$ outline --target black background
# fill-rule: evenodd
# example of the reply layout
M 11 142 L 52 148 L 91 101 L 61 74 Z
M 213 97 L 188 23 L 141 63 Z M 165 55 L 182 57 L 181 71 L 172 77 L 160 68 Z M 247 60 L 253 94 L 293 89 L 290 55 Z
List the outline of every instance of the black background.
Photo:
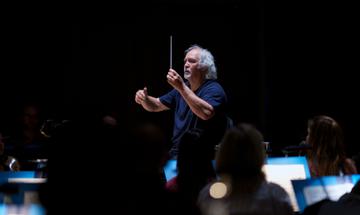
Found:
M 135 91 L 147 85 L 150 95 L 159 96 L 171 89 L 165 78 L 169 64 L 169 35 L 173 36 L 173 63 L 176 70 L 181 73 L 183 64 L 184 50 L 192 44 L 198 44 L 210 50 L 214 55 L 217 64 L 219 81 L 224 87 L 228 95 L 230 116 L 236 121 L 254 123 L 263 133 L 265 138 L 275 150 L 288 145 L 296 145 L 306 136 L 306 119 L 318 114 L 326 114 L 335 118 L 344 128 L 348 154 L 353 155 L 360 150 L 358 140 L 359 121 L 358 88 L 356 76 L 358 71 L 358 22 L 354 5 L 348 3 L 310 2 L 268 2 L 258 0 L 253 2 L 235 1 L 216 3 L 211 2 L 149 3 L 132 2 L 129 6 L 119 5 L 17 5 L 5 7 L 2 30 L 2 64 L 0 92 L 1 98 L 1 125 L 6 127 L 12 112 L 24 100 L 36 99 L 46 106 L 49 117 L 68 118 L 80 112 L 84 114 L 102 113 L 112 109 L 120 112 L 122 125 L 141 119 L 146 119 L 158 123 L 171 135 L 172 112 L 147 113 L 134 103 Z

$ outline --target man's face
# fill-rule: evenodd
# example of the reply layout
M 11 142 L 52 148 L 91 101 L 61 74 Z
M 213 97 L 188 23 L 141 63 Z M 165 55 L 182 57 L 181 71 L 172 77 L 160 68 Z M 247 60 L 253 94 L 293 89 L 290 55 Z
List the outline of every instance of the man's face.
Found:
M 193 49 L 187 53 L 184 59 L 184 78 L 188 80 L 191 79 L 198 79 L 202 77 L 202 76 L 201 72 L 199 68 L 200 54 L 200 50 L 198 49 Z

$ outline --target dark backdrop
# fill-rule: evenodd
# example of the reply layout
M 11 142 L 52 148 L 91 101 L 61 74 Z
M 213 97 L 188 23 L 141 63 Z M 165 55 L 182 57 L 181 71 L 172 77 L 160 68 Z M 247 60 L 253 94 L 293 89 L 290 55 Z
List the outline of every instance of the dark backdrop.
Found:
M 11 112 L 24 100 L 36 99 L 46 106 L 49 117 L 70 118 L 75 114 L 100 114 L 113 110 L 120 112 L 122 117 L 120 123 L 127 124 L 137 120 L 144 119 L 158 123 L 171 135 L 172 112 L 147 113 L 134 103 L 135 91 L 147 85 L 150 95 L 158 96 L 171 89 L 165 78 L 169 64 L 169 36 L 173 35 L 173 66 L 178 72 L 182 71 L 184 50 L 192 44 L 198 44 L 208 49 L 214 54 L 218 69 L 219 82 L 224 86 L 229 98 L 229 112 L 235 121 L 254 123 L 276 151 L 286 146 L 298 144 L 305 137 L 307 119 L 318 114 L 328 114 L 340 122 L 344 129 L 349 155 L 359 151 L 358 136 L 359 107 L 356 103 L 358 88 L 356 74 L 359 69 L 357 62 L 359 45 L 354 6 L 344 3 L 340 4 L 302 2 L 294 3 L 282 2 L 270 3 L 258 0 L 250 3 L 235 1 L 224 3 L 190 3 L 155 4 L 109 7 L 105 8 L 69 6 L 52 6 L 45 10 L 35 8 L 29 11 L 27 7 L 12 7 L 3 25 L 3 66 L 1 74 L 1 126 L 6 128 L 6 123 L 11 121 Z

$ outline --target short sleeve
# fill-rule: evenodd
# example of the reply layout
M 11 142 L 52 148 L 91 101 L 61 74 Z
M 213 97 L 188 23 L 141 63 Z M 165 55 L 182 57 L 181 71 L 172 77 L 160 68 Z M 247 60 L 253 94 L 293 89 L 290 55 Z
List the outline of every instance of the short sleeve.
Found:
M 220 85 L 215 83 L 213 84 L 212 84 L 207 87 L 200 92 L 199 97 L 206 101 L 208 103 L 213 106 L 214 109 L 218 109 L 226 103 L 226 96 L 224 91 Z
M 170 91 L 164 95 L 160 97 L 159 98 L 160 102 L 166 106 L 172 109 L 175 107 L 176 103 L 176 97 L 178 96 L 178 92 L 174 89 Z

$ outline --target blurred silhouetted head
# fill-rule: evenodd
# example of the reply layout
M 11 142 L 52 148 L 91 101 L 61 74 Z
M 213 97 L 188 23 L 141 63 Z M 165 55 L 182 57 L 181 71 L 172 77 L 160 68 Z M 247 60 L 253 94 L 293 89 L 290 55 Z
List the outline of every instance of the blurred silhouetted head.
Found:
M 126 153 L 133 154 L 133 161 L 138 171 L 152 171 L 157 169 L 164 165 L 164 158 L 167 153 L 166 148 L 166 139 L 163 130 L 158 126 L 154 124 L 150 123 L 142 123 L 135 126 L 130 132 L 130 137 L 128 141 L 130 145 L 126 148 L 130 151 L 123 152 Z
M 315 151 L 322 149 L 322 153 L 333 153 L 343 148 L 343 133 L 341 128 L 337 122 L 332 118 L 328 116 L 322 116 L 317 116 L 313 118 L 308 121 L 308 131 L 307 142 L 313 147 Z
M 311 145 L 313 150 L 311 152 L 309 158 L 317 167 L 317 175 L 338 175 L 340 166 L 346 157 L 345 152 L 344 145 L 343 132 L 339 124 L 332 118 L 328 116 L 320 115 L 321 116 L 316 116 L 308 121 L 308 134 L 306 139 L 307 143 Z
M 320 115 L 322 116 L 316 116 L 308 121 L 308 130 L 307 141 L 313 148 L 313 152 L 318 156 L 326 155 L 330 158 L 335 158 L 337 154 L 344 155 L 343 136 L 343 132 L 340 126 L 332 117 L 326 116 Z
M 230 129 L 226 132 L 224 137 L 219 147 L 219 149 L 216 155 L 216 170 L 218 174 L 223 175 L 229 175 L 233 177 L 242 177 L 262 175 L 262 167 L 264 163 L 265 155 L 263 144 L 262 145 L 263 139 L 262 135 L 254 126 L 247 124 L 239 124 L 238 126 Z

